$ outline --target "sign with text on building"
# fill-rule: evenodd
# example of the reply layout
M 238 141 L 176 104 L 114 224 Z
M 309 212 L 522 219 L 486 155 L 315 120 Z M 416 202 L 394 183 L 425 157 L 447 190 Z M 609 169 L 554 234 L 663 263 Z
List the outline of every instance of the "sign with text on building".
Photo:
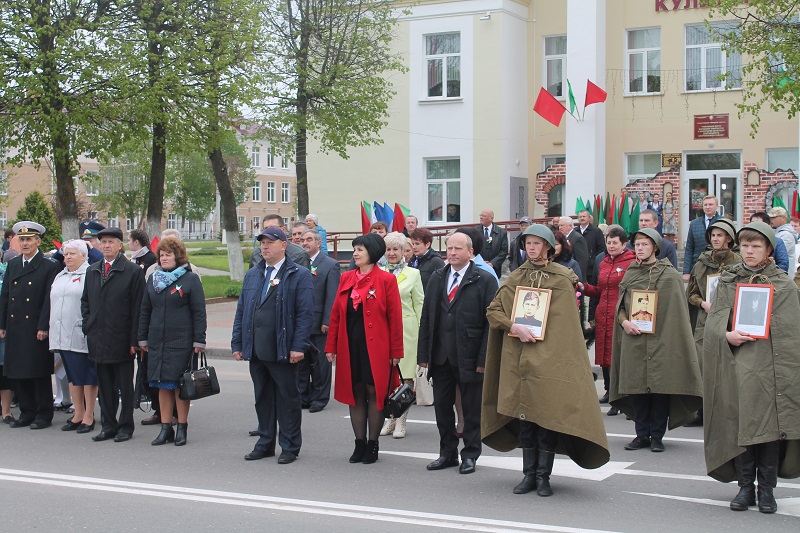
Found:
M 671 168 L 682 164 L 682 153 L 662 153 L 661 158 L 661 167 Z
M 711 115 L 694 115 L 694 140 L 705 139 L 729 138 L 729 114 L 715 114 Z
M 707 9 L 709 6 L 709 0 L 655 0 L 655 12 L 668 11 L 673 11 L 693 9 Z M 748 4 L 750 0 L 743 0 L 742 4 Z

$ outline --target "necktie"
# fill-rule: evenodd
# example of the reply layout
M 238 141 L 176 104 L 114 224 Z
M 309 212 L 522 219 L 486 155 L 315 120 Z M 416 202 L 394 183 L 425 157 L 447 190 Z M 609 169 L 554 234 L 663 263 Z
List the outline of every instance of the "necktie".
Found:
M 267 266 L 265 278 L 261 296 L 260 303 L 263 303 L 266 298 L 269 289 L 271 278 L 272 272 L 276 269 L 272 266 Z
M 29 262 L 29 260 L 24 260 L 23 263 L 23 268 L 26 268 Z
M 458 279 L 459 273 L 455 272 L 453 276 L 453 281 L 450 288 L 448 295 L 448 298 L 451 303 L 455 296 L 458 289 Z
M 108 276 L 111 267 L 111 263 L 107 262 L 105 264 L 104 276 Z
M 484 230 L 485 239 L 488 240 L 489 236 L 489 228 L 487 227 L 485 227 Z

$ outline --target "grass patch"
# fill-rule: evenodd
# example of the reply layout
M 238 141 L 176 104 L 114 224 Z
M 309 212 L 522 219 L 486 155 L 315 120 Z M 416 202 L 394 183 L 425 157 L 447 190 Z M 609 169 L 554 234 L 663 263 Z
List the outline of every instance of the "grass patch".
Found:
M 190 240 L 183 243 L 188 247 L 186 248 L 192 248 L 211 249 L 225 246 L 225 244 L 219 241 L 198 241 Z
M 230 280 L 229 276 L 202 276 L 202 283 L 206 299 L 207 298 L 226 297 L 237 297 L 241 291 L 242 283 Z
M 230 270 L 227 253 L 223 256 L 201 256 L 193 254 L 189 254 L 188 258 L 190 263 L 196 266 L 206 268 L 217 270 L 226 271 Z

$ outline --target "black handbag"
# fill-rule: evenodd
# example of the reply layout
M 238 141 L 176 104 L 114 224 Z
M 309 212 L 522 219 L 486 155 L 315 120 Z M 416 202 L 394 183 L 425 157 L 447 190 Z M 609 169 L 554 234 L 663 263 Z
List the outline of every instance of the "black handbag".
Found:
M 200 352 L 197 369 L 193 369 L 195 357 L 192 357 L 192 362 L 189 369 L 182 374 L 179 381 L 180 385 L 179 397 L 183 400 L 194 400 L 218 394 L 220 393 L 220 389 L 219 382 L 214 367 L 208 366 L 207 364 L 205 352 Z
M 384 404 L 384 415 L 399 419 L 411 406 L 415 400 L 415 396 L 413 390 L 409 385 L 405 383 L 399 367 L 397 369 L 401 382 L 400 386 L 396 388 L 392 393 L 391 389 L 392 375 L 395 365 L 390 365 L 390 369 L 389 380 L 387 388 L 387 395 Z

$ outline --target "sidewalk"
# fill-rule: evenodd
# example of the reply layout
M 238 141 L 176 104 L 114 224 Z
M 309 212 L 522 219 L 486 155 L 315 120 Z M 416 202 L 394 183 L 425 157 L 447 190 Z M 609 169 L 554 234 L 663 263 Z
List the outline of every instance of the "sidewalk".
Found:
M 207 315 L 207 328 L 206 353 L 209 358 L 232 358 L 231 351 L 231 344 L 232 328 L 236 309 L 237 301 L 232 300 L 219 303 L 215 303 L 206 305 Z

